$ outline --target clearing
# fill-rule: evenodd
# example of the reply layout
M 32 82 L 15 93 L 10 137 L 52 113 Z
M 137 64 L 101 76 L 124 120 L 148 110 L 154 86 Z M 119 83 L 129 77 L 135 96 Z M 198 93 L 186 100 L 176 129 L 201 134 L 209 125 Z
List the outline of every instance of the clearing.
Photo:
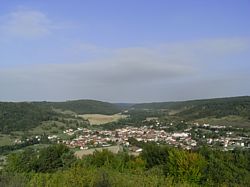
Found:
M 212 125 L 221 125 L 237 127 L 242 128 L 250 128 L 250 123 L 249 119 L 238 116 L 230 115 L 232 116 L 227 116 L 220 118 L 215 118 L 211 117 L 203 118 L 196 120 L 192 120 L 194 121 L 202 124 L 203 123 L 210 123 Z
M 97 125 L 113 122 L 120 120 L 118 119 L 123 119 L 127 117 L 126 115 L 118 114 L 110 115 L 94 114 L 85 114 L 83 115 L 78 115 L 78 116 L 83 118 L 89 120 L 90 124 L 93 125 Z

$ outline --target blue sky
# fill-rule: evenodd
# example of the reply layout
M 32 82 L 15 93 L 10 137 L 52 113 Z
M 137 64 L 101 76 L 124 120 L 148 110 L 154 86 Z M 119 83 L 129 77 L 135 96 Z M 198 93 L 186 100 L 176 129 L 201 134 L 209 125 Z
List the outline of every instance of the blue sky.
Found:
M 57 0 L 25 0 L 21 1 L 13 0 L 1 2 L 0 11 L 0 84 L 1 89 L 0 100 L 5 101 L 56 100 L 81 99 L 88 98 L 116 102 L 143 102 L 180 100 L 245 95 L 249 95 L 250 67 L 250 0 L 212 0 L 208 1 L 188 0 L 162 0 L 153 1 L 145 0 L 107 1 Z

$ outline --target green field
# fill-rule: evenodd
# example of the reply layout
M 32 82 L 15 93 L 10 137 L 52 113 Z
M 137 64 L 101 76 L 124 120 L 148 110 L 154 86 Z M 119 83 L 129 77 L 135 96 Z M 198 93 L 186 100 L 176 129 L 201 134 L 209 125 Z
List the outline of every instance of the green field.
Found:
M 241 117 L 239 116 L 232 115 L 228 116 L 220 118 L 214 118 L 212 117 L 202 118 L 194 121 L 202 124 L 204 123 L 208 123 L 212 125 L 221 125 L 237 127 L 246 128 L 250 128 L 250 121 L 246 118 Z
M 10 135 L 0 134 L 0 146 L 6 145 L 10 145 L 14 144 L 15 137 L 14 139 L 14 137 Z
M 126 115 L 117 114 L 111 115 L 94 114 L 87 114 L 83 115 L 78 115 L 84 119 L 90 120 L 89 121 L 91 125 L 99 125 L 103 124 L 117 121 L 121 119 L 123 119 L 127 117 Z

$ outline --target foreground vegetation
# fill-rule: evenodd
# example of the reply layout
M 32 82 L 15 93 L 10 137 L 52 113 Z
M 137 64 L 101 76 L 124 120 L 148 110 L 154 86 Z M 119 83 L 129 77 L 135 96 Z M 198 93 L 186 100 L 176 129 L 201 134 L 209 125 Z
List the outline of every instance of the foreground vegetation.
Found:
M 30 149 L 9 155 L 7 160 L 7 164 L 1 172 L 0 179 L 0 186 L 129 186 L 209 186 L 250 186 L 250 154 L 249 150 L 242 151 L 236 150 L 228 152 L 224 152 L 203 148 L 196 151 L 187 151 L 165 146 L 158 146 L 154 144 L 144 144 L 142 154 L 137 157 L 129 155 L 125 152 L 114 154 L 106 150 L 100 152 L 96 151 L 93 155 L 86 156 L 82 159 L 76 159 L 71 151 L 63 145 L 54 145 L 44 148 L 39 151 Z

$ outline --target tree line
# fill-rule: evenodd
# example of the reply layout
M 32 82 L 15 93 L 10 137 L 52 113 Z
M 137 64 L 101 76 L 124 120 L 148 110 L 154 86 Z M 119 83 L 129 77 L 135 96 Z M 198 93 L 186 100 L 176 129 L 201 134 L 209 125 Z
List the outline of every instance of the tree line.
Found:
M 8 186 L 18 182 L 18 186 L 112 186 L 184 186 L 250 186 L 250 150 L 237 150 L 225 152 L 204 147 L 195 151 L 188 151 L 166 146 L 162 146 L 151 143 L 142 145 L 143 151 L 140 156 L 134 156 L 125 151 L 115 154 L 107 150 L 104 150 L 100 152 L 96 151 L 93 155 L 86 156 L 81 159 L 76 159 L 73 153 L 65 145 L 54 145 L 44 148 L 39 151 L 28 149 L 22 152 L 14 153 L 8 156 L 7 160 L 7 164 L 0 174 L 0 186 Z

